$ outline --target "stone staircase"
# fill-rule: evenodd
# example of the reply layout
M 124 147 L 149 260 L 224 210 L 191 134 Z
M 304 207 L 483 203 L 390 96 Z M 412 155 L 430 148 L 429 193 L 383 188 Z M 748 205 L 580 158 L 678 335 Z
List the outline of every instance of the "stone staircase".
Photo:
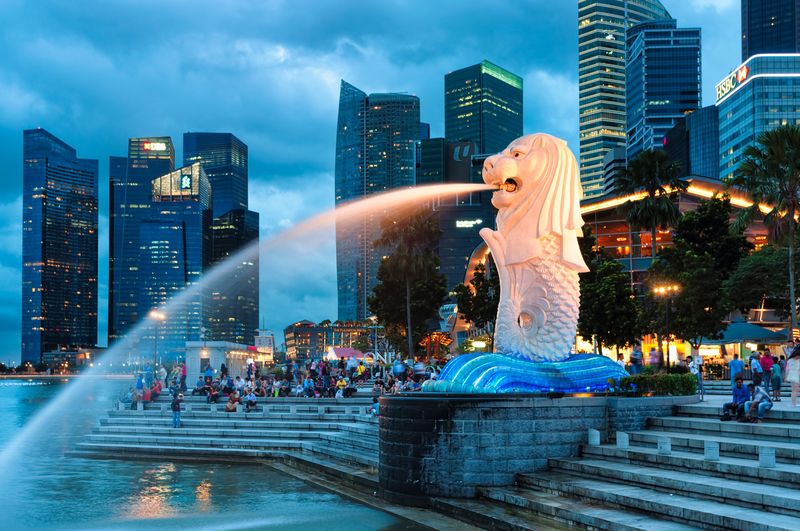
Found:
M 281 398 L 260 399 L 254 411 L 245 412 L 241 406 L 236 413 L 224 413 L 224 404 L 207 404 L 204 397 L 186 396 L 183 406 L 181 428 L 173 428 L 169 397 L 163 397 L 135 410 L 121 407 L 108 413 L 86 439 L 76 445 L 73 454 L 96 457 L 154 458 L 220 460 L 244 460 L 252 458 L 289 457 L 317 466 L 326 461 L 356 473 L 374 474 L 378 465 L 378 420 L 368 414 L 373 400 L 369 397 L 355 397 L 347 399 Z
M 718 395 L 731 396 L 731 388 L 729 380 L 704 380 L 704 386 L 705 394 L 713 396 Z M 781 398 L 787 400 L 790 398 L 791 390 L 791 385 L 784 382 L 781 388 Z M 744 385 L 747 385 L 751 381 L 745 380 Z
M 549 517 L 568 526 L 595 529 L 622 530 L 645 529 L 649 531 L 695 529 L 800 530 L 800 408 L 791 408 L 785 401 L 767 414 L 768 421 L 758 425 L 718 421 L 722 397 L 715 397 L 702 403 L 678 407 L 674 416 L 648 419 L 647 429 L 628 433 L 627 446 L 623 436 L 613 443 L 582 447 L 582 457 L 549 460 L 549 470 L 541 473 L 517 475 L 516 486 L 505 488 L 494 487 L 479 489 L 480 499 L 467 501 L 438 499 L 433 503 L 437 509 L 466 521 L 477 521 L 492 529 L 540 529 L 538 518 Z M 718 443 L 719 457 L 705 456 L 706 444 Z M 770 450 L 774 450 L 774 467 L 769 462 Z M 671 442 L 671 450 L 666 454 L 665 441 Z

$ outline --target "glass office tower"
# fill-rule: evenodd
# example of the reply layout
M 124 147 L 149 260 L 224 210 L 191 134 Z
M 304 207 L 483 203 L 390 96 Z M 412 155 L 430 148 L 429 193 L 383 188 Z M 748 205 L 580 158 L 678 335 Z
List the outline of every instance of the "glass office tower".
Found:
M 151 181 L 151 195 L 152 207 L 148 217 L 141 221 L 139 240 L 139 283 L 138 306 L 142 318 L 151 310 L 160 310 L 169 299 L 188 286 L 197 282 L 211 263 L 212 254 L 211 231 L 212 224 L 211 201 L 211 186 L 200 162 L 178 169 Z M 151 354 L 156 362 L 173 362 L 183 355 L 186 341 L 200 341 L 206 318 L 207 292 L 194 294 L 182 303 L 163 310 L 164 318 L 151 320 L 151 325 L 143 331 L 140 344 L 145 362 Z
M 701 37 L 699 28 L 678 28 L 674 19 L 641 23 L 629 29 L 627 33 L 626 90 L 627 134 L 627 159 L 630 160 L 643 150 L 660 149 L 663 145 L 665 135 L 679 120 L 700 107 L 701 89 Z
M 335 200 L 337 207 L 349 201 L 363 198 L 372 194 L 415 185 L 416 147 L 420 137 L 420 106 L 418 97 L 405 94 L 367 94 L 343 80 L 341 84 L 337 130 L 335 173 Z M 382 252 L 374 247 L 374 241 L 380 237 L 380 212 L 347 222 L 336 222 L 338 320 L 364 320 L 368 315 L 367 300 L 376 282 L 376 276 Z
M 149 217 L 152 200 L 152 181 L 174 169 L 174 148 L 170 137 L 129 138 L 128 157 L 110 157 L 109 220 L 110 234 L 109 259 L 109 318 L 108 323 L 109 345 L 127 333 L 150 308 L 145 308 L 143 315 L 139 309 L 140 224 Z
M 681 174 L 686 176 L 693 175 L 715 179 L 719 179 L 719 115 L 717 106 L 711 105 L 702 108 L 688 115 L 682 119 L 665 135 L 664 148 L 672 160 L 678 163 L 681 170 Z
M 258 327 L 259 307 L 259 252 L 253 252 L 237 260 L 235 267 L 224 283 L 218 283 L 212 287 L 208 309 L 208 332 L 205 339 L 253 345 Z M 235 255 L 252 244 L 257 244 L 259 237 L 259 213 L 243 209 L 236 209 L 214 218 L 212 226 L 213 254 L 212 261 L 215 265 Z
M 40 363 L 43 352 L 64 348 L 94 347 L 97 341 L 98 207 L 98 160 L 77 158 L 76 150 L 45 130 L 39 128 L 23 131 L 23 194 L 22 321 L 22 362 Z
M 731 178 L 741 163 L 744 150 L 755 142 L 760 134 L 786 124 L 800 124 L 800 54 L 773 54 L 753 56 L 716 85 L 717 104 L 719 115 L 719 163 L 720 178 L 726 180 Z
M 481 63 L 448 73 L 445 77 L 445 136 L 448 140 L 472 142 L 476 144 L 479 153 L 493 154 L 501 151 L 513 140 L 523 135 L 523 82 L 522 78 L 484 59 Z
M 183 165 L 187 166 L 197 162 L 201 163 L 211 184 L 213 192 L 213 216 L 217 217 L 235 209 L 248 209 L 248 146 L 231 133 L 186 132 L 183 136 Z
M 586 198 L 603 195 L 603 163 L 606 153 L 616 147 L 626 147 L 626 57 L 625 50 L 627 29 L 644 21 L 672 18 L 659 0 L 578 0 L 579 92 L 580 166 L 582 188 Z
M 742 35 L 742 62 L 757 54 L 792 53 L 800 53 L 800 0 L 742 0 L 741 7 Z

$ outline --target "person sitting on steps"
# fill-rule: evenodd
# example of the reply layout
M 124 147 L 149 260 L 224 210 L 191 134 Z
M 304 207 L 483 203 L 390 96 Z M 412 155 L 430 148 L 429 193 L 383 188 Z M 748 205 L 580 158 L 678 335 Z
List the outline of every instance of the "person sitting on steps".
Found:
M 744 416 L 745 408 L 745 404 L 750 398 L 750 393 L 747 387 L 743 386 L 743 380 L 741 376 L 737 376 L 735 379 L 735 385 L 732 392 L 732 401 L 728 402 L 723 405 L 721 420 L 725 421 L 732 420 L 732 416 L 734 413 L 737 419 L 742 419 Z
M 773 403 L 768 393 L 761 387 L 750 383 L 748 387 L 751 393 L 751 399 L 746 402 L 744 408 L 748 416 L 744 421 L 757 423 L 762 422 L 766 412 L 773 408 Z

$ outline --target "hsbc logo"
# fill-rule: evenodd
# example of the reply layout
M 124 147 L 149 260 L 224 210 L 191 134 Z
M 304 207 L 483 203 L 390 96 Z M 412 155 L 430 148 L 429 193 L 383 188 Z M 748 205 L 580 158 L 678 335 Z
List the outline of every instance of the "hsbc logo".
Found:
M 716 86 L 716 101 L 718 102 L 734 90 L 748 79 L 750 71 L 749 67 L 745 64 L 744 64 L 730 74 L 718 84 Z

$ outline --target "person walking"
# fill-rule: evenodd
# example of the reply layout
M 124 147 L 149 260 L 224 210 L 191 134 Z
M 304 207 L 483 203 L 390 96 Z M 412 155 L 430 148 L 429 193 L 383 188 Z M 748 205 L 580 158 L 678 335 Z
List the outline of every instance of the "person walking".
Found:
M 173 398 L 171 405 L 171 409 L 173 413 L 173 428 L 181 428 L 181 404 L 183 400 L 184 396 L 181 392 Z
M 187 388 L 186 387 L 187 368 L 185 362 L 181 362 L 180 367 L 180 390 L 181 392 L 185 392 Z
M 736 387 L 736 378 L 739 377 L 743 378 L 744 374 L 744 364 L 740 358 L 739 360 L 739 354 L 734 354 L 732 360 L 728 364 L 729 371 L 730 375 L 731 386 L 732 388 Z
M 800 394 L 800 346 L 795 346 L 786 362 L 786 369 L 784 377 L 785 381 L 791 384 L 791 399 L 792 407 L 797 407 L 798 403 L 798 394 Z
M 631 374 L 637 374 L 641 373 L 643 365 L 643 353 L 641 349 L 641 345 L 636 344 L 633 349 L 630 356 L 631 368 Z
M 697 360 L 691 356 L 687 356 L 686 360 L 688 364 L 689 371 L 696 377 L 698 386 L 698 392 L 700 395 L 700 400 L 703 401 L 704 399 L 704 390 L 702 374 L 702 364 L 701 359 L 699 355 Z
M 752 383 L 756 386 L 760 386 L 763 378 L 763 369 L 760 363 L 759 359 L 760 353 L 756 351 L 750 358 L 750 366 Z
M 762 376 L 763 378 L 763 386 L 768 395 L 770 392 L 772 380 L 772 368 L 774 364 L 771 354 L 769 350 L 765 350 L 763 354 L 760 359 L 760 364 L 762 368 L 763 372 Z

